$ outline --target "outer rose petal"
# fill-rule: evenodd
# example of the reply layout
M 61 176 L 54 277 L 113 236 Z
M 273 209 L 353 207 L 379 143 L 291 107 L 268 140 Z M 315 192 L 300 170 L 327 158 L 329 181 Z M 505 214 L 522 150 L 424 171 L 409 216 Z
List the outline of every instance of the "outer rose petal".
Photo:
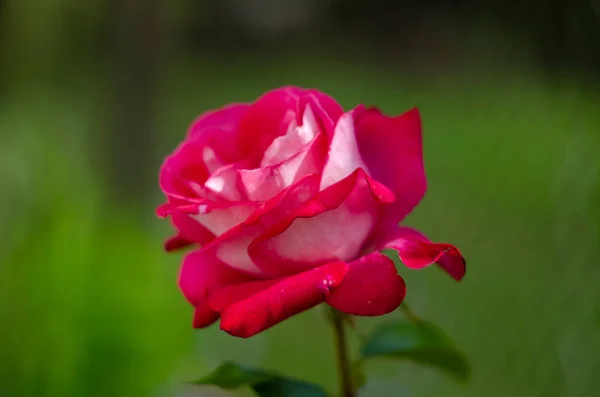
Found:
M 194 251 L 186 256 L 180 271 L 179 282 L 180 287 L 185 297 L 196 309 L 194 320 L 194 326 L 200 328 L 209 325 L 217 319 L 216 312 L 209 307 L 208 302 L 208 296 L 209 292 L 219 287 L 233 283 L 246 282 L 252 280 L 248 276 L 244 275 L 225 265 L 213 256 L 201 251 Z
M 194 185 L 201 186 L 209 176 L 208 170 L 202 159 L 198 153 L 202 153 L 203 147 L 200 141 L 183 141 L 173 153 L 166 158 L 161 167 L 159 178 L 159 183 L 161 188 L 167 197 L 180 199 L 199 198 L 198 191 L 194 189 Z
M 376 316 L 388 313 L 396 309 L 404 299 L 406 292 L 406 287 L 402 278 L 398 275 L 393 261 L 386 256 L 378 252 L 374 252 L 349 263 L 349 271 L 340 286 L 333 291 L 327 300 L 328 304 L 339 310 L 353 315 L 368 316 Z
M 367 109 L 356 112 L 355 125 L 356 140 L 362 160 L 368 169 L 369 175 L 389 188 L 395 193 L 397 200 L 385 209 L 383 219 L 389 227 L 394 227 L 419 203 L 425 193 L 427 185 L 423 162 L 421 118 L 417 109 L 413 109 L 397 117 L 388 117 L 384 115 L 377 109 Z
M 292 274 L 320 264 L 335 260 L 351 260 L 360 252 L 378 218 L 382 205 L 395 199 L 392 194 L 384 187 L 371 180 L 360 168 L 338 183 L 326 189 L 297 209 L 291 217 L 268 229 L 249 246 L 250 255 L 268 274 Z
M 179 211 L 175 210 L 172 215 L 172 223 L 178 230 L 178 234 L 168 240 L 165 244 L 165 248 L 167 251 L 171 251 L 185 247 L 196 243 L 202 245 L 203 245 L 214 239 L 215 235 L 188 215 Z
M 189 138 L 201 138 L 217 129 L 226 132 L 234 131 L 240 118 L 246 113 L 250 105 L 246 103 L 238 103 L 236 104 L 231 104 L 218 109 L 206 112 L 199 116 L 192 124 L 189 128 L 187 134 Z
M 315 306 L 325 301 L 331 293 L 342 281 L 348 269 L 348 265 L 343 262 L 333 262 L 296 275 L 279 279 L 232 285 L 221 290 L 217 290 L 211 297 L 210 302 L 213 309 L 221 310 L 221 329 L 232 335 L 245 338 L 255 335 L 292 316 Z
M 175 235 L 167 239 L 167 240 L 164 244 L 164 249 L 168 252 L 176 251 L 190 246 L 195 243 L 183 237 L 179 233 Z
M 430 265 L 436 263 L 449 273 L 455 280 L 460 281 L 464 276 L 466 272 L 466 262 L 459 250 L 454 246 L 450 244 L 432 242 L 419 232 L 413 229 L 405 227 L 398 227 L 393 233 L 386 236 L 381 246 L 384 250 L 385 248 L 397 250 L 400 258 L 407 267 L 415 269 L 419 269 Z
M 194 308 L 193 328 L 204 328 L 209 326 L 219 319 L 219 313 L 213 311 L 206 301 L 203 301 Z
M 188 129 L 188 140 L 198 140 L 204 145 L 210 146 L 218 158 L 226 163 L 232 163 L 241 160 L 243 156 L 243 151 L 241 151 L 231 142 L 236 142 L 238 138 L 238 124 L 252 105 L 243 103 L 245 104 L 233 104 L 225 106 L 219 109 L 207 112 L 199 116 Z M 202 156 L 205 161 L 204 152 L 200 152 Z
M 390 188 L 397 198 L 396 203 L 386 207 L 383 217 L 384 224 L 382 229 L 393 227 L 413 210 L 422 198 L 426 189 L 426 182 L 422 154 L 421 122 L 418 110 L 414 109 L 396 118 L 392 118 L 382 115 L 378 109 L 366 109 L 362 105 L 344 114 L 337 123 L 320 184 L 322 189 L 338 182 L 358 168 L 364 169 L 373 179 Z
M 237 141 L 237 126 L 241 118 L 250 106 L 245 104 L 236 104 L 224 107 L 220 109 L 204 113 L 195 120 L 188 129 L 188 136 L 171 155 L 166 158 L 161 167 L 159 181 L 161 188 L 167 196 L 182 198 L 190 198 L 197 197 L 198 193 L 189 183 L 201 186 L 209 176 L 209 169 L 213 168 L 216 161 L 229 163 L 241 160 L 241 153 L 231 143 Z

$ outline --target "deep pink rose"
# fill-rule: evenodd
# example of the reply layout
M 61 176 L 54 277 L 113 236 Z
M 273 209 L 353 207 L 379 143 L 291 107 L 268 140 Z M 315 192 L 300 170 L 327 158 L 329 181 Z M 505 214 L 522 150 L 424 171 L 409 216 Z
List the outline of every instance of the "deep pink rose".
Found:
M 390 248 L 398 251 L 403 263 L 410 268 L 422 268 L 436 262 L 458 281 L 465 275 L 465 260 L 453 245 L 433 243 L 416 230 L 397 225 L 420 201 L 427 189 L 422 154 L 421 122 L 418 111 L 413 109 L 397 117 L 384 116 L 379 110 L 360 105 L 346 113 L 333 98 L 317 90 L 286 87 L 267 92 L 253 104 L 233 104 L 202 115 L 192 124 L 183 143 L 165 160 L 160 173 L 160 185 L 168 201 L 158 208 L 158 215 L 170 218 L 178 233 L 165 244 L 168 251 L 190 245 L 196 248 L 184 258 L 179 283 L 184 295 L 195 308 L 194 327 L 206 327 L 221 317 L 221 328 L 234 336 L 249 337 L 322 302 L 351 315 L 376 316 L 393 311 L 405 297 L 405 283 L 397 273 L 394 263 L 379 251 Z

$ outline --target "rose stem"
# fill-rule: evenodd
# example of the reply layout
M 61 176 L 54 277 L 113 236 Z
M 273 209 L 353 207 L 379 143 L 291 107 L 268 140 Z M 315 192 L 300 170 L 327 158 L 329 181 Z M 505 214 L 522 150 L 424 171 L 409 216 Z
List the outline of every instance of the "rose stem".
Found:
M 341 393 L 341 397 L 355 397 L 356 395 L 353 386 L 352 377 L 350 369 L 350 360 L 347 347 L 346 337 L 343 314 L 331 307 L 332 323 L 334 330 L 334 337 L 336 345 L 336 351 L 339 375 L 340 379 Z

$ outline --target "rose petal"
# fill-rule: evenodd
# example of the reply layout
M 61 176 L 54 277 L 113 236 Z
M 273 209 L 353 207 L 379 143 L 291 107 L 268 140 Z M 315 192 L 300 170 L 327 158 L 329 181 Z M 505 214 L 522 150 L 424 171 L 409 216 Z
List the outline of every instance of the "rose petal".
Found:
M 278 257 L 287 265 L 293 263 L 299 266 L 306 267 L 336 259 L 341 260 L 348 260 L 356 257 L 370 233 L 377 217 L 377 204 L 370 194 L 369 188 L 363 185 L 356 188 L 341 205 L 324 211 L 313 217 L 302 218 L 297 217 L 286 230 L 264 242 L 261 247 L 253 252 L 256 257 L 264 258 L 269 255 L 260 255 L 259 250 L 266 251 Z M 288 271 L 292 271 L 291 267 Z
M 388 117 L 384 115 L 377 109 L 365 109 L 356 112 L 355 121 L 356 142 L 360 153 L 360 157 L 366 166 L 371 177 L 389 188 L 395 193 L 397 199 L 395 203 L 386 207 L 383 219 L 387 227 L 395 227 L 420 201 L 425 193 L 427 185 L 423 162 L 421 123 L 420 115 L 417 109 L 413 109 L 397 117 Z
M 296 120 L 292 120 L 288 126 L 288 130 L 286 134 L 274 139 L 265 152 L 261 162 L 261 167 L 272 166 L 292 157 L 315 139 L 320 132 L 320 128 L 317 122 L 314 114 L 309 104 L 307 104 L 302 117 L 302 122 L 299 126 Z
M 246 153 L 254 167 L 258 167 L 265 151 L 275 139 L 286 134 L 289 125 L 294 119 L 298 125 L 302 123 L 302 118 L 306 106 L 310 105 L 318 122 L 328 135 L 331 123 L 336 121 L 340 114 L 341 109 L 334 99 L 317 90 L 311 89 L 304 89 L 292 86 L 287 86 L 267 92 L 256 101 L 240 121 L 238 147 Z
M 164 248 L 167 252 L 171 252 L 179 250 L 187 247 L 194 244 L 193 242 L 189 240 L 184 238 L 181 234 L 177 234 L 167 239 L 168 240 L 164 244 Z
M 230 164 L 220 168 L 216 171 L 205 181 L 204 188 L 212 192 L 217 194 L 219 199 L 230 201 L 239 201 L 246 198 L 245 197 L 244 191 L 238 170 L 239 166 L 238 164 Z
M 196 215 L 191 215 L 191 218 L 201 225 L 213 234 L 217 236 L 221 235 L 235 226 L 245 221 L 255 208 L 255 203 L 240 202 L 223 208 L 217 208 L 205 213 L 201 213 Z
M 198 244 L 203 245 L 214 239 L 215 235 L 188 215 L 179 211 L 173 212 L 171 220 L 173 224 L 178 230 L 178 234 L 168 240 L 165 244 L 165 248 L 168 252 L 186 247 L 193 244 Z
M 196 309 L 194 321 L 194 326 L 198 328 L 209 325 L 216 319 L 216 312 L 209 307 L 208 302 L 208 294 L 216 288 L 233 283 L 246 282 L 253 280 L 246 275 L 236 271 L 223 263 L 209 253 L 199 251 L 195 251 L 190 253 L 185 257 L 180 271 L 179 282 L 180 289 L 186 298 Z
M 242 118 L 249 108 L 250 105 L 246 103 L 234 103 L 215 110 L 206 112 L 199 116 L 190 126 L 187 133 L 188 137 L 196 139 L 202 137 L 206 134 L 218 129 L 224 132 L 232 132 L 236 130 L 238 121 Z
M 336 123 L 343 114 L 344 112 L 343 108 L 330 96 L 318 90 L 313 89 L 309 89 L 307 94 L 304 98 L 310 105 L 315 114 L 317 122 L 321 125 L 322 130 L 325 132 L 329 142 L 331 141 Z
M 241 117 L 245 114 L 250 105 L 244 104 L 234 104 L 213 111 L 207 112 L 198 117 L 189 127 L 187 137 L 177 148 L 173 153 L 166 158 L 161 167 L 159 181 L 161 188 L 167 196 L 182 198 L 197 197 L 197 192 L 190 188 L 190 183 L 202 186 L 217 162 L 222 164 L 235 162 L 240 160 L 241 154 L 231 143 L 237 140 L 237 126 Z M 210 152 L 205 152 L 208 146 Z
M 208 327 L 218 320 L 219 316 L 218 312 L 213 311 L 206 301 L 201 301 L 194 309 L 194 313 L 192 326 L 197 329 Z
M 400 305 L 406 295 L 406 287 L 402 278 L 398 275 L 393 261 L 386 256 L 378 252 L 374 252 L 349 263 L 348 272 L 340 285 L 332 291 L 326 303 L 339 310 L 352 315 L 369 316 L 376 316 L 385 314 L 393 311 Z
M 193 244 L 205 245 L 219 235 L 246 219 L 257 205 L 256 203 L 244 201 L 237 202 L 223 201 L 212 201 L 204 200 L 200 203 L 185 203 L 172 202 L 164 204 L 158 207 L 157 212 L 158 217 L 166 217 L 171 216 L 173 225 L 178 229 L 178 234 L 170 238 L 165 244 L 165 250 L 171 251 L 183 248 Z
M 239 135 L 236 141 L 238 145 L 239 150 L 243 151 L 253 167 L 258 166 L 268 146 L 272 143 L 274 139 L 285 134 L 290 123 L 296 119 L 296 115 L 299 97 L 293 90 L 282 88 L 268 92 L 262 96 L 250 107 L 248 111 L 240 121 L 239 128 Z
M 226 165 L 245 160 L 246 165 L 232 168 L 256 168 L 269 145 L 278 137 L 284 134 L 291 122 L 303 125 L 298 130 L 304 135 L 313 135 L 320 129 L 319 125 L 328 125 L 339 117 L 341 109 L 332 98 L 316 90 L 307 90 L 296 87 L 286 87 L 266 93 L 253 104 L 234 104 L 201 115 L 189 128 L 187 137 L 172 154 L 165 159 L 160 172 L 160 186 L 168 197 L 184 200 L 193 200 L 199 198 L 211 199 L 209 189 L 204 189 L 204 184 L 211 174 Z M 236 185 L 221 183 L 221 176 L 213 176 L 208 185 L 214 187 Z M 234 200 L 241 199 L 237 195 L 226 192 L 224 198 Z
M 466 272 L 466 262 L 458 249 L 454 245 L 443 243 L 433 243 L 421 233 L 411 228 L 405 227 L 398 227 L 394 232 L 386 236 L 385 240 L 381 244 L 382 250 L 387 248 L 397 250 L 400 258 L 405 265 L 410 268 L 417 269 L 423 268 L 435 263 L 439 265 L 451 275 L 455 280 L 460 281 L 464 276 Z
M 203 149 L 202 154 L 202 158 L 205 165 L 209 173 L 213 173 L 221 168 L 226 166 L 227 164 L 221 159 L 219 157 L 215 152 L 210 146 L 206 145 Z
M 297 122 L 300 123 L 300 116 L 302 116 L 305 108 L 309 105 L 314 112 L 317 121 L 325 131 L 330 141 L 335 124 L 343 113 L 343 108 L 330 96 L 319 90 L 311 88 L 302 88 L 295 86 L 289 86 L 281 88 L 298 98 L 297 107 Z
M 335 184 L 348 176 L 357 169 L 363 169 L 368 172 L 364 162 L 361 157 L 355 136 L 354 118 L 356 110 L 343 114 L 336 124 L 329 150 L 327 159 L 323 170 L 321 182 L 321 190 Z
M 257 201 L 267 201 L 289 186 L 310 174 L 316 174 L 320 172 L 324 158 L 325 153 L 323 137 L 319 136 L 296 154 L 278 164 L 252 170 L 239 170 L 242 183 L 245 189 L 245 193 L 250 200 Z
M 231 285 L 222 287 L 215 290 L 209 295 L 208 303 L 211 309 L 216 312 L 220 312 L 232 305 L 240 301 L 247 299 L 264 290 L 271 287 L 281 281 L 280 279 L 272 279 L 270 280 L 262 280 L 247 282 L 249 283 Z
M 381 186 L 371 185 L 371 181 L 365 173 L 359 169 L 338 183 L 329 187 L 307 202 L 288 218 L 268 229 L 249 246 L 250 255 L 268 274 L 292 274 L 332 260 L 351 260 L 357 256 L 370 234 L 377 219 L 384 200 L 394 198 Z
M 315 306 L 327 299 L 331 290 L 335 289 L 342 281 L 348 269 L 348 264 L 341 262 L 333 262 L 293 276 L 281 279 L 234 285 L 226 288 L 225 292 L 215 291 L 222 296 L 210 300 L 215 308 L 224 306 L 221 312 L 221 329 L 234 336 L 247 338 L 267 329 L 292 316 Z M 241 299 L 234 303 L 228 300 L 232 298 Z
M 202 153 L 203 147 L 200 141 L 183 141 L 173 153 L 166 158 L 161 167 L 159 178 L 159 184 L 164 193 L 169 197 L 181 199 L 195 198 L 199 197 L 198 193 L 193 187 L 192 183 L 198 185 L 202 186 L 209 175 L 207 168 L 198 153 Z
M 250 281 L 252 278 L 231 268 L 220 261 L 209 253 L 201 250 L 196 250 L 186 255 L 181 268 L 179 278 L 179 285 L 184 295 L 188 301 L 194 305 L 197 305 L 206 299 L 209 292 L 215 288 L 234 283 Z
M 318 191 L 319 175 L 308 175 L 286 189 L 254 210 L 246 220 L 236 225 L 212 241 L 203 249 L 213 251 L 218 258 L 233 267 L 250 274 L 265 277 L 265 272 L 248 256 L 248 246 L 254 239 L 283 220 L 290 218 L 295 211 L 305 202 L 311 199 Z
M 196 140 L 200 142 L 202 146 L 209 146 L 214 153 L 216 158 L 223 164 L 232 163 L 239 161 L 243 158 L 243 151 L 238 150 L 238 146 L 232 143 L 237 141 L 239 128 L 238 127 L 240 121 L 247 112 L 251 105 L 244 103 L 226 105 L 219 109 L 207 112 L 198 117 L 188 129 L 187 140 Z M 209 160 L 211 157 L 205 157 L 203 151 L 201 151 L 203 161 Z

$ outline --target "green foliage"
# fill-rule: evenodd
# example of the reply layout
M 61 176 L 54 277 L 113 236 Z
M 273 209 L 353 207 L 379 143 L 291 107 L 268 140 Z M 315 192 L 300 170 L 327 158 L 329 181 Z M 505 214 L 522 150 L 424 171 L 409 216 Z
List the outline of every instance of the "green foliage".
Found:
M 470 375 L 470 367 L 465 354 L 456 347 L 445 333 L 438 327 L 422 320 L 412 321 L 401 320 L 392 322 L 387 322 L 378 327 L 370 336 L 361 351 L 362 358 L 367 359 L 379 357 L 385 357 L 408 360 L 441 370 L 461 382 L 466 382 Z
M 302 381 L 282 376 L 273 372 L 255 369 L 244 366 L 231 362 L 225 362 L 211 373 L 192 383 L 199 385 L 214 385 L 226 390 L 236 389 L 245 386 L 249 387 L 260 397 L 326 397 L 327 393 L 323 389 L 316 385 Z

